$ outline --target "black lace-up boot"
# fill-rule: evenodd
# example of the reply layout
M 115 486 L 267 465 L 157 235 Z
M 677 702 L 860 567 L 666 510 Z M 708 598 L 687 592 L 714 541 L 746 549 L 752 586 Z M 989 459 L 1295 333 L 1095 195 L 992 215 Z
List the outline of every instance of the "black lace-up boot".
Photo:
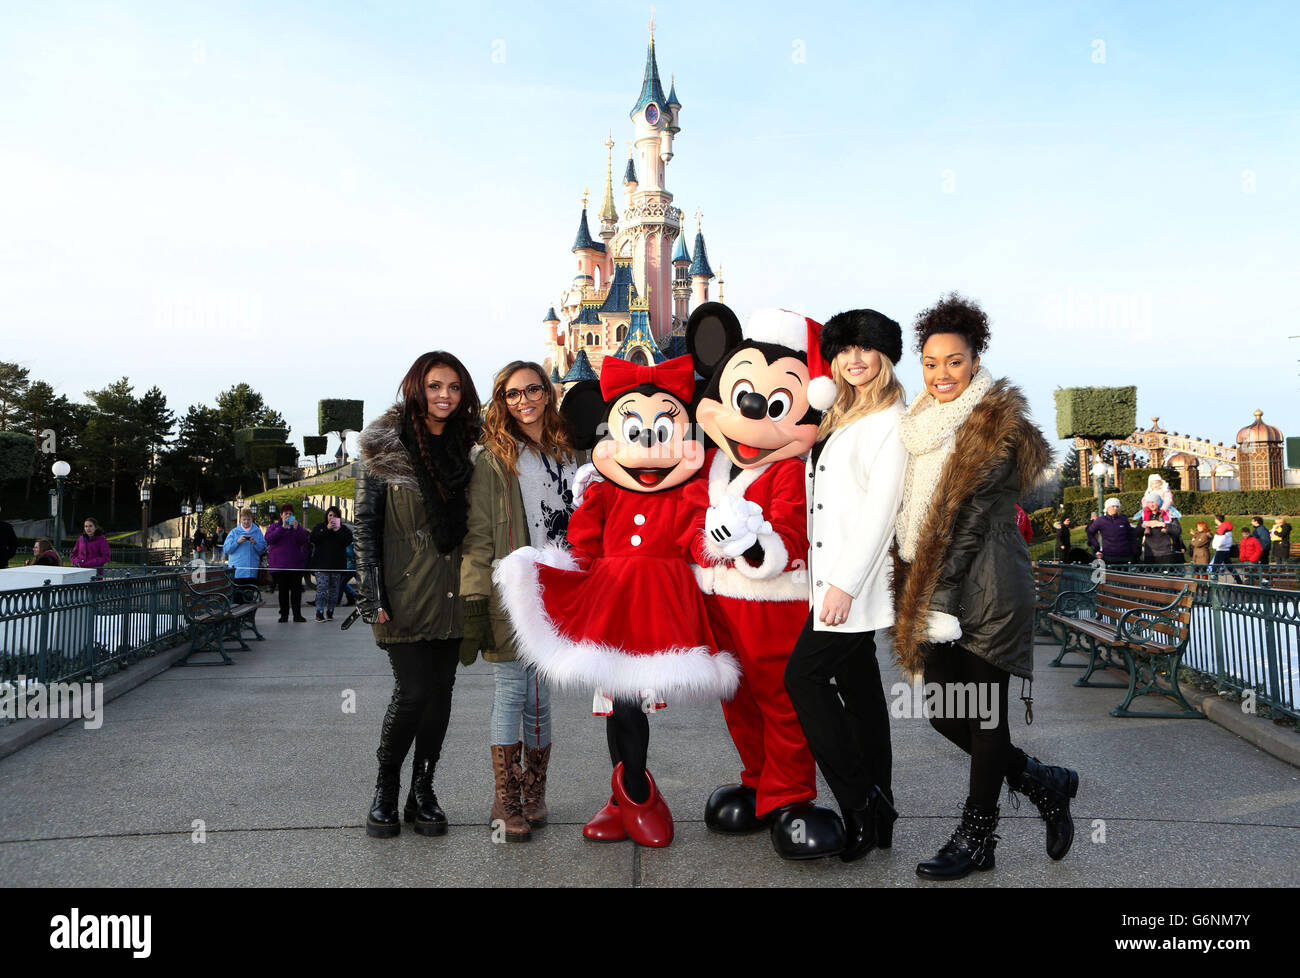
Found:
M 949 839 L 933 859 L 918 864 L 916 871 L 918 876 L 929 879 L 952 880 L 964 878 L 973 870 L 987 871 L 994 868 L 994 850 L 998 837 L 995 833 L 1000 810 L 995 806 L 991 811 L 983 811 L 976 808 L 968 797 L 963 808 L 962 820 Z

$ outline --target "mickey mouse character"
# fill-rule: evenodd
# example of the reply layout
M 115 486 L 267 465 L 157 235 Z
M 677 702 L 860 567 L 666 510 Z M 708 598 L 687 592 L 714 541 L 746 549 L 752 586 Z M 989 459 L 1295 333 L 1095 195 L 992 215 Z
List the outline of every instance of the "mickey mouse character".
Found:
M 774 847 L 786 859 L 809 859 L 838 854 L 844 847 L 843 826 L 834 812 L 816 805 L 815 762 L 784 683 L 785 667 L 808 615 L 810 591 L 806 568 L 808 550 L 804 456 L 815 442 L 821 412 L 832 404 L 836 390 L 818 350 L 821 324 L 786 310 L 763 310 L 752 315 L 746 336 L 731 309 L 712 301 L 697 308 L 689 320 L 685 341 L 699 373 L 710 379 L 697 404 L 697 422 L 714 444 L 705 463 L 709 506 L 696 520 L 702 531 L 692 543 L 696 569 L 718 643 L 736 652 L 744 672 L 738 692 L 722 709 L 743 766 L 741 783 L 719 787 L 707 801 L 704 818 L 709 829 L 725 833 L 748 833 L 770 825 Z
M 651 367 L 606 357 L 600 380 L 576 384 L 561 405 L 579 448 L 590 449 L 597 478 L 586 485 L 568 528 L 569 550 L 521 548 L 503 559 L 494 576 L 517 635 L 518 654 L 555 686 L 597 688 L 595 713 L 607 716 L 607 738 L 613 767 L 611 800 L 584 826 L 584 836 L 599 841 L 631 839 L 645 846 L 666 847 L 674 836 L 671 814 L 646 766 L 649 737 L 648 715 L 667 697 L 708 699 L 733 696 L 740 680 L 736 657 L 718 648 L 690 563 L 690 549 L 707 496 L 703 481 L 696 478 L 706 456 L 689 411 L 695 384 L 692 358 L 683 356 Z

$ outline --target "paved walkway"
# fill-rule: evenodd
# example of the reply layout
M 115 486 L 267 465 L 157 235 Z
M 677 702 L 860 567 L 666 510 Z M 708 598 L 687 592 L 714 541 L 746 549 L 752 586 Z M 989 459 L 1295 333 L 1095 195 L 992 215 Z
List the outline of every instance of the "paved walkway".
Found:
M 602 722 L 589 716 L 589 696 L 556 696 L 549 824 L 526 845 L 491 844 L 486 824 L 493 784 L 486 741 L 493 682 L 489 665 L 459 671 L 451 726 L 435 785 L 453 826 L 447 836 L 428 840 L 405 829 L 397 840 L 369 840 L 361 828 L 373 786 L 376 739 L 392 676 L 363 623 L 344 633 L 332 624 L 279 624 L 263 609 L 265 641 L 240 654 L 232 667 L 172 669 L 108 704 L 100 730 L 72 724 L 0 762 L 0 878 L 6 885 L 135 886 L 405 885 L 728 886 L 1300 886 L 1300 772 L 1210 722 L 1110 718 L 1118 691 L 1072 688 L 1079 671 L 1046 667 L 1055 648 L 1039 646 L 1034 725 L 1026 728 L 1021 708 L 1012 717 L 1012 739 L 1033 755 L 1079 768 L 1083 780 L 1074 810 L 1078 836 L 1069 857 L 1053 864 L 1043 852 L 1043 826 L 1026 800 L 1018 813 L 1004 803 L 996 870 L 953 884 L 922 884 L 912 870 L 948 837 L 964 794 L 966 761 L 922 720 L 894 718 L 895 791 L 901 815 L 892 847 L 849 866 L 833 859 L 792 865 L 777 858 L 765 834 L 741 838 L 713 836 L 702 826 L 702 805 L 713 786 L 736 779 L 739 765 L 717 706 L 675 706 L 652 718 L 650 766 L 677 818 L 678 839 L 664 851 L 584 842 L 579 827 L 607 797 L 609 770 Z M 356 713 L 341 710 L 346 690 L 356 692 Z M 193 841 L 201 819 L 206 841 Z

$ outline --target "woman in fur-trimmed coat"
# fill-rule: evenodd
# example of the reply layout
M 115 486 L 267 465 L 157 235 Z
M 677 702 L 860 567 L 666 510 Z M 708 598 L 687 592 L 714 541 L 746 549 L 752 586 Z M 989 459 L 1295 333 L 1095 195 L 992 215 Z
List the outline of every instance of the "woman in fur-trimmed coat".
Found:
M 953 710 L 960 716 L 944 716 L 942 709 L 931 718 L 931 725 L 970 756 L 970 786 L 960 825 L 934 858 L 917 866 L 918 876 L 939 879 L 962 878 L 973 869 L 992 869 L 1001 781 L 1030 797 L 1047 823 L 1047 851 L 1054 860 L 1064 857 L 1074 837 L 1068 806 L 1078 787 L 1077 772 L 1043 765 L 1011 744 L 1008 725 L 1008 691 L 1011 675 L 1032 681 L 1034 582 L 1027 547 L 1016 527 L 1015 508 L 1021 494 L 1033 486 L 1052 457 L 1043 435 L 1030 420 L 1024 395 L 1004 379 L 995 381 L 979 359 L 989 339 L 987 316 L 973 303 L 953 294 L 919 315 L 915 326 L 925 385 L 900 422 L 900 434 L 908 454 L 903 503 L 896 525 L 894 653 L 904 669 L 944 688 L 943 705 L 994 704 L 997 723 L 969 708 Z M 983 695 L 965 701 L 946 693 L 970 683 Z

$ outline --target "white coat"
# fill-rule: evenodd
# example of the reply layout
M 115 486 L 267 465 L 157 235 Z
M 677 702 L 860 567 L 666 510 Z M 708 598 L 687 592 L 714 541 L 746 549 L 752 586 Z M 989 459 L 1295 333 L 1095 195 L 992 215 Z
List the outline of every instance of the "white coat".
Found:
M 897 429 L 905 407 L 900 402 L 838 429 L 830 435 L 814 466 L 811 453 L 804 469 L 808 504 L 809 570 L 809 597 L 816 631 L 861 632 L 887 628 L 894 624 L 894 608 L 890 588 L 892 565 L 889 554 L 894 537 L 895 521 L 902 504 L 907 454 Z M 834 585 L 853 597 L 846 622 L 831 627 L 818 620 L 828 587 Z

